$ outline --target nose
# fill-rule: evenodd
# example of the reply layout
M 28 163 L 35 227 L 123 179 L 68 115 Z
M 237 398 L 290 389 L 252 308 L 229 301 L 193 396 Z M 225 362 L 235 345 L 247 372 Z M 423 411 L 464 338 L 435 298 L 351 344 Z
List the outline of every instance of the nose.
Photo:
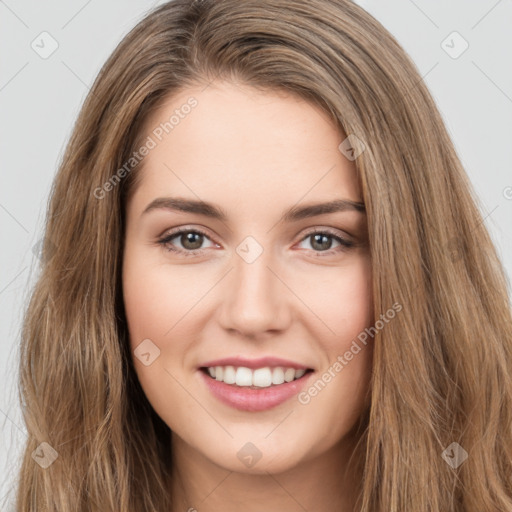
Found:
M 291 300 L 292 294 L 285 284 L 284 276 L 279 275 L 279 266 L 276 261 L 272 261 L 271 252 L 265 250 L 253 261 L 245 259 L 236 252 L 233 256 L 233 269 L 224 281 L 219 319 L 221 326 L 226 330 L 244 337 L 254 338 L 263 337 L 270 332 L 284 331 L 288 326 L 291 319 Z

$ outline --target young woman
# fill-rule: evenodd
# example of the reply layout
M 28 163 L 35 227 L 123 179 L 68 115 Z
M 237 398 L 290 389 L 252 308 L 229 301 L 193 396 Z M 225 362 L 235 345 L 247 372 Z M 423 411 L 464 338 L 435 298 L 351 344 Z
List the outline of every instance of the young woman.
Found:
M 25 316 L 20 372 L 22 403 L 29 437 L 19 477 L 18 511 L 235 511 L 352 511 L 371 512 L 504 511 L 512 509 L 512 321 L 504 274 L 438 110 L 411 61 L 390 34 L 361 8 L 347 1 L 321 0 L 176 0 L 158 7 L 129 33 L 103 67 L 83 106 L 55 181 L 48 212 L 41 274 Z

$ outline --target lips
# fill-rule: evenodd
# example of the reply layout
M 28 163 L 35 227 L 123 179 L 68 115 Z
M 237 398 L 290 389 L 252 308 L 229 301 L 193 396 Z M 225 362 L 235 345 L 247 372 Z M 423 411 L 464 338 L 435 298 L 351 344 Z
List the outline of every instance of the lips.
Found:
M 299 379 L 274 386 L 258 389 L 253 389 L 246 387 L 241 387 L 224 383 L 211 378 L 206 372 L 198 371 L 200 377 L 213 397 L 224 404 L 241 411 L 256 412 L 265 411 L 273 408 L 287 401 L 298 394 L 306 386 L 314 372 L 307 372 Z
M 240 357 L 231 357 L 204 362 L 199 368 L 201 378 L 213 396 L 223 403 L 240 410 L 247 411 L 263 411 L 277 406 L 299 393 L 309 379 L 314 370 L 294 361 L 273 357 L 265 357 L 251 360 Z

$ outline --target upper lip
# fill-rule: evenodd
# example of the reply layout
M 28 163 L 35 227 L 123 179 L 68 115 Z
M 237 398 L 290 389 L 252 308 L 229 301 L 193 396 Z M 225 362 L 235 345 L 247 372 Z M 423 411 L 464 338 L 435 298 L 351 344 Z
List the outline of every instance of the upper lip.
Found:
M 238 356 L 236 357 L 230 357 L 213 360 L 203 363 L 200 367 L 232 366 L 239 367 L 246 367 L 252 369 L 256 369 L 266 367 L 281 367 L 307 370 L 312 368 L 296 362 L 276 357 L 268 356 L 255 359 L 249 359 Z

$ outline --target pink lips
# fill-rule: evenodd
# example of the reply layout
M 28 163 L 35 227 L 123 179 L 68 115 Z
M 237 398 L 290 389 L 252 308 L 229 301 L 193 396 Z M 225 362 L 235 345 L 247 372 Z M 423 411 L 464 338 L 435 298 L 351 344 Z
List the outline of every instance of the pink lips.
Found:
M 216 380 L 200 370 L 201 375 L 212 394 L 221 401 L 226 404 L 239 410 L 256 412 L 270 409 L 279 405 L 299 393 L 312 373 L 307 373 L 301 378 L 291 382 L 265 388 L 257 389 L 252 389 L 228 384 Z

